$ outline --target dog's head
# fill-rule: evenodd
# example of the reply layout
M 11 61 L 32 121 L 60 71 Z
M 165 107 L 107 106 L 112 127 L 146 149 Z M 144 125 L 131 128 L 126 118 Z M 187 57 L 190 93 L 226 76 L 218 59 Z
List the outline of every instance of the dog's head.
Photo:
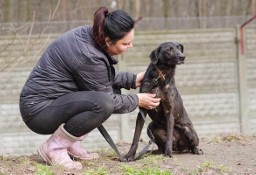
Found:
M 157 47 L 157 48 L 152 51 L 149 57 L 150 57 L 151 61 L 153 64 L 157 64 L 174 65 L 183 64 L 185 59 L 185 55 L 183 54 L 184 48 L 182 44 L 171 42 L 166 42 L 161 44 Z

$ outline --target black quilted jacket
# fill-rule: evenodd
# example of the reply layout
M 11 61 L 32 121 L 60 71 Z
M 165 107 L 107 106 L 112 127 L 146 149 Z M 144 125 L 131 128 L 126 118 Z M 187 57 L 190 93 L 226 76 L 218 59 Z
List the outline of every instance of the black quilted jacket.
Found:
M 121 72 L 116 75 L 113 65 L 117 63 L 116 59 L 105 53 L 100 50 L 95 43 L 92 36 L 92 28 L 88 26 L 82 26 L 66 32 L 62 35 L 50 45 L 42 56 L 37 64 L 32 71 L 22 90 L 20 97 L 20 110 L 24 121 L 28 121 L 32 116 L 39 112 L 54 101 L 54 99 L 71 92 L 87 90 L 85 91 L 103 91 L 112 95 L 115 103 L 114 113 L 125 113 L 133 111 L 137 107 L 138 101 L 137 95 L 133 94 L 114 94 L 113 89 L 127 88 L 125 89 L 136 88 L 135 83 L 136 75 L 126 72 Z

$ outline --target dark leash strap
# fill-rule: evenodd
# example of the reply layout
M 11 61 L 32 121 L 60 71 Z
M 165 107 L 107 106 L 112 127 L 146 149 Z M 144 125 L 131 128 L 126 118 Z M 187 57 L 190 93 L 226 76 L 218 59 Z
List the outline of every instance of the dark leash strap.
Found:
M 99 132 L 102 134 L 105 139 L 110 145 L 117 155 L 120 161 L 123 161 L 123 158 L 120 153 L 114 142 L 111 137 L 108 133 L 103 125 L 100 125 L 98 128 Z M 138 153 L 137 157 L 135 157 L 135 160 L 137 160 L 143 157 L 148 151 L 150 147 L 154 142 L 154 137 L 150 130 L 150 134 L 153 139 L 151 139 L 145 147 Z M 148 91 L 158 84 L 158 82 L 160 79 L 164 79 L 165 77 L 159 69 L 159 68 L 156 67 L 157 70 L 159 75 L 158 76 L 157 78 L 153 79 L 153 80 L 147 88 L 146 92 L 147 91 Z M 146 117 L 142 109 L 139 110 L 139 111 L 145 122 L 146 122 Z
M 143 148 L 135 158 L 135 160 L 138 160 L 142 158 L 148 151 L 151 145 L 154 143 L 153 140 L 150 140 L 147 145 Z
M 122 160 L 122 157 L 118 149 L 113 141 L 111 137 L 108 133 L 103 125 L 99 125 L 101 126 L 98 126 L 98 129 L 101 134 L 102 134 L 105 139 L 110 145 L 114 150 L 120 160 Z
M 149 133 L 153 139 L 150 139 L 147 145 L 143 148 L 135 159 L 136 160 L 140 159 L 141 158 L 148 152 L 149 148 L 154 142 L 154 137 L 151 131 L 149 131 Z M 143 109 L 139 109 L 139 112 L 146 123 L 146 117 L 144 112 Z M 152 150 L 151 151 L 152 153 Z
M 105 139 L 109 144 L 115 152 L 117 155 L 119 159 L 119 160 L 123 162 L 124 161 L 123 158 L 120 153 L 114 142 L 103 125 L 99 125 L 101 126 L 98 126 L 98 129 L 101 134 L 102 134 Z M 148 151 L 150 147 L 150 146 L 155 142 L 151 139 L 148 143 L 138 154 L 135 158 L 135 160 L 137 160 L 143 157 Z M 145 120 L 145 116 L 143 112 L 140 109 L 140 112 L 144 120 Z

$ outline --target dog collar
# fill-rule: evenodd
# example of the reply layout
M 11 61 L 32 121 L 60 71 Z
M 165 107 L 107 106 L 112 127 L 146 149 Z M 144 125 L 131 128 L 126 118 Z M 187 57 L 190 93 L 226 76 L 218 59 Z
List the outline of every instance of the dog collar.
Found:
M 157 66 L 156 68 L 158 75 L 158 76 L 155 80 L 156 83 L 159 79 L 165 80 L 166 73 L 165 75 Z

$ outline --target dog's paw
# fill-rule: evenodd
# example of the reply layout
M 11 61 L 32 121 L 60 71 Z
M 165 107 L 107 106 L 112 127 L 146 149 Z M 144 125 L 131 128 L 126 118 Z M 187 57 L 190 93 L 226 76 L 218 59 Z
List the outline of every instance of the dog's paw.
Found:
M 173 144 L 172 146 L 173 142 L 169 141 L 167 141 L 165 147 L 165 155 L 171 157 L 172 157 L 173 151 Z
M 199 155 L 203 154 L 203 153 L 202 149 L 200 149 L 196 147 L 195 146 L 192 150 L 192 153 L 195 154 Z
M 172 157 L 173 152 L 171 151 L 173 150 L 166 149 L 165 152 L 165 156 Z
M 135 161 L 135 156 L 125 155 L 123 158 L 119 159 L 121 162 L 126 162 Z
M 127 159 L 123 157 L 122 157 L 118 159 L 120 160 L 118 161 L 123 162 L 127 162 Z

